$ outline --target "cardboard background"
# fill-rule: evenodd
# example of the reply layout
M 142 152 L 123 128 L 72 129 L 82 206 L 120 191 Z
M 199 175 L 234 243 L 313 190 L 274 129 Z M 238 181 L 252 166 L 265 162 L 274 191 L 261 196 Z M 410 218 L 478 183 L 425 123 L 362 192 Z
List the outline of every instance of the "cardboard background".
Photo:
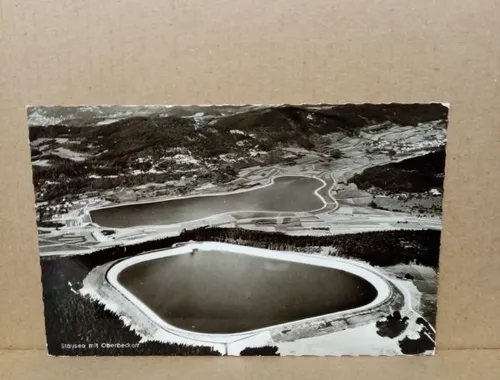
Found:
M 497 378 L 500 368 L 500 252 L 500 150 L 500 2 L 493 0 L 472 1 L 394 0 L 237 0 L 172 0 L 143 2 L 138 0 L 77 1 L 65 0 L 0 0 L 0 285 L 2 305 L 0 316 L 0 377 L 21 379 L 117 377 L 160 375 L 175 378 L 200 376 L 208 380 L 230 375 L 235 378 L 308 378 L 324 376 L 353 377 L 365 375 L 375 379 L 439 379 Z M 307 103 L 386 102 L 451 102 L 438 313 L 438 352 L 435 358 L 189 358 L 50 358 L 46 356 L 38 257 L 25 106 L 29 104 L 112 104 Z

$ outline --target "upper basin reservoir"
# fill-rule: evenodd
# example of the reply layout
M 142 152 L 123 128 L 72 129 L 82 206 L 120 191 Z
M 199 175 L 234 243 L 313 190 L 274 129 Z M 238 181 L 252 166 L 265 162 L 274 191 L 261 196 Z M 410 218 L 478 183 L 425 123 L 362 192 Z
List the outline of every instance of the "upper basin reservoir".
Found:
M 333 268 L 216 250 L 212 250 L 168 256 L 144 261 L 130 265 L 121 270 L 117 277 L 118 282 L 159 317 L 169 324 L 182 329 L 196 332 L 225 334 L 242 332 L 346 310 L 367 305 L 377 297 L 377 290 L 370 282 L 354 274 Z
M 325 184 L 320 179 L 309 177 L 292 176 L 290 177 L 277 177 L 271 185 L 246 191 L 217 195 L 206 195 L 146 203 L 141 203 L 103 208 L 91 211 L 91 217 L 94 223 L 108 227 L 122 228 L 143 225 L 167 225 L 201 219 L 218 214 L 239 211 L 274 211 L 278 212 L 301 211 L 309 211 L 321 208 L 324 204 L 322 199 L 314 192 Z

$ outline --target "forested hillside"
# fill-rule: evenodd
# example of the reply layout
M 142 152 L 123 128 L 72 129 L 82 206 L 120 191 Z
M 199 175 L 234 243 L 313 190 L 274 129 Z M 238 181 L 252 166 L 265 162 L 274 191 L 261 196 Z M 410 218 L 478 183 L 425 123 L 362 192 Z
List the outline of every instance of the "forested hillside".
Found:
M 372 187 L 376 187 L 389 192 L 424 192 L 434 188 L 443 191 L 443 187 L 445 163 L 446 154 L 444 148 L 442 150 L 422 156 L 409 159 L 396 163 L 392 163 L 385 165 L 372 167 L 365 170 L 360 174 L 354 176 L 351 180 L 361 189 L 368 189 Z
M 349 136 L 357 136 L 363 127 L 388 122 L 400 125 L 411 125 L 446 118 L 447 108 L 439 104 L 379 105 L 364 104 L 358 105 L 324 106 L 305 106 L 243 107 L 244 112 L 233 112 L 226 113 L 212 110 L 203 116 L 195 117 L 187 111 L 187 116 L 174 107 L 169 115 L 157 115 L 130 117 L 102 125 L 90 119 L 86 123 L 81 118 L 77 123 L 64 120 L 55 125 L 29 126 L 34 181 L 38 201 L 49 201 L 90 191 L 101 191 L 118 187 L 128 187 L 151 183 L 162 183 L 196 175 L 199 182 L 223 183 L 235 178 L 237 171 L 245 167 L 281 162 L 280 154 L 267 154 L 284 147 L 297 147 L 312 151 L 318 150 L 318 144 L 322 141 L 321 136 L 337 132 Z

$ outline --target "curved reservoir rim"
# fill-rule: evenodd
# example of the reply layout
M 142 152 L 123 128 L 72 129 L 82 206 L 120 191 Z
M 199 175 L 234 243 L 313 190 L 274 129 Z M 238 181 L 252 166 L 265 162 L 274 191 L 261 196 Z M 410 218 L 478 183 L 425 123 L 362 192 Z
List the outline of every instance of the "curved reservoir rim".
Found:
M 318 192 L 328 185 L 325 180 L 318 177 L 298 174 L 296 175 L 280 175 L 271 178 L 269 182 L 263 185 L 250 188 L 237 190 L 228 192 L 224 192 L 209 194 L 202 194 L 190 195 L 159 200 L 140 201 L 130 202 L 125 202 L 120 204 L 85 208 L 84 212 L 89 218 L 91 223 L 94 223 L 103 227 L 111 227 L 95 223 L 92 218 L 92 213 L 108 209 L 117 209 L 123 207 L 144 205 L 158 203 L 165 203 L 173 201 L 196 198 L 213 197 L 232 195 L 259 190 L 273 185 L 276 179 L 291 177 L 292 178 L 309 178 L 318 181 L 321 185 L 312 192 L 315 196 L 319 198 L 323 204 L 323 206 L 317 209 L 306 211 L 309 212 L 314 212 L 319 211 L 326 207 L 328 203 L 320 193 Z M 235 211 L 224 212 L 219 214 L 215 214 L 199 219 L 195 219 L 180 223 L 195 222 L 201 220 L 226 214 L 246 212 L 258 212 L 277 213 L 286 212 L 284 211 L 252 210 L 233 210 Z M 178 223 L 165 224 L 168 225 L 174 225 Z M 152 226 L 147 224 L 143 226 Z M 139 225 L 133 227 L 140 227 Z M 286 211 L 289 212 L 295 212 L 293 211 Z M 297 212 L 303 212 L 301 211 L 294 211 Z
M 344 312 L 367 305 L 376 299 L 378 293 L 376 288 L 368 281 L 357 274 L 341 269 L 275 259 L 236 254 L 226 251 L 201 251 L 195 252 L 202 262 L 201 272 L 190 272 L 191 254 L 187 253 L 157 258 L 131 264 L 121 269 L 117 275 L 117 282 L 129 292 L 139 299 L 161 318 L 170 324 L 182 329 L 203 333 L 224 334 L 239 333 L 331 314 Z M 195 303 L 204 302 L 213 297 L 212 302 L 238 302 L 228 312 L 245 308 L 246 301 L 241 302 L 248 279 L 242 281 L 240 275 L 234 277 L 224 270 L 211 274 L 210 283 L 217 282 L 216 287 L 200 298 L 196 291 L 187 291 L 177 282 L 187 278 L 196 278 L 195 283 L 199 286 L 198 280 L 206 279 L 205 274 L 207 267 L 219 268 L 228 260 L 236 260 L 243 267 L 252 267 L 251 278 L 267 272 L 266 285 L 258 287 L 264 292 L 250 302 L 255 307 L 275 307 L 278 299 L 283 294 L 283 290 L 271 295 L 268 280 L 273 280 L 288 287 L 291 281 L 302 290 L 307 289 L 318 295 L 323 293 L 324 299 L 315 301 L 314 305 L 321 309 L 314 313 L 309 313 L 308 300 L 308 296 L 302 300 L 305 304 L 295 313 L 285 313 L 281 318 L 251 317 L 245 313 L 239 315 L 235 320 L 256 319 L 260 322 L 252 322 L 245 328 L 235 327 L 239 322 L 232 323 L 227 319 L 228 325 L 217 331 L 210 331 L 210 324 L 207 325 L 207 330 L 200 329 L 194 330 L 188 325 L 181 323 L 183 309 L 168 303 L 169 295 L 176 295 L 176 299 L 192 299 Z M 222 305 L 214 309 L 209 301 L 199 312 L 198 317 L 192 315 L 187 319 L 206 318 L 205 314 L 218 310 Z M 168 299 L 159 310 L 150 302 L 156 298 L 153 294 L 159 291 Z M 284 309 L 296 304 L 299 289 L 295 289 L 292 295 L 282 300 Z M 218 296 L 220 289 L 229 287 L 241 294 L 222 298 Z M 325 274 L 329 279 L 328 284 L 315 283 L 316 272 Z M 293 280 L 286 274 L 288 270 L 306 273 L 304 278 L 293 276 Z M 179 258 L 187 267 L 179 268 L 175 263 L 174 258 Z M 150 270 L 160 275 L 154 277 L 153 283 L 148 281 Z M 157 273 L 156 268 L 170 268 L 170 274 L 161 271 Z M 333 293 L 318 290 L 327 285 Z M 268 267 L 281 266 L 279 272 L 272 269 L 268 271 Z M 216 320 L 225 318 L 218 314 L 213 323 L 220 324 Z M 184 273 L 174 281 L 175 273 Z M 337 299 L 339 303 L 330 304 L 330 301 Z M 165 283 L 166 277 L 171 279 Z M 172 317 L 172 312 L 178 316 Z M 147 290 L 142 288 L 146 284 Z
M 211 342 L 215 338 L 219 337 L 221 342 L 231 338 L 244 337 L 277 328 L 288 326 L 292 324 L 316 320 L 328 316 L 340 315 L 346 313 L 355 313 L 370 309 L 382 303 L 392 295 L 392 290 L 389 285 L 389 281 L 384 275 L 376 273 L 371 269 L 343 259 L 328 257 L 314 256 L 289 252 L 273 251 L 259 248 L 240 246 L 224 243 L 203 242 L 183 245 L 175 248 L 153 251 L 133 257 L 126 258 L 117 262 L 110 267 L 105 274 L 107 281 L 148 317 L 159 326 L 168 331 L 172 331 L 198 339 L 204 338 Z M 275 259 L 280 255 L 278 259 L 331 268 L 342 270 L 362 278 L 373 286 L 377 292 L 377 296 L 369 303 L 359 307 L 338 312 L 321 315 L 239 333 L 215 334 L 195 332 L 173 326 L 160 317 L 122 285 L 118 282 L 118 275 L 124 269 L 134 264 L 158 258 L 190 253 L 193 249 L 206 250 L 220 250 Z M 248 250 L 255 251 L 249 254 Z

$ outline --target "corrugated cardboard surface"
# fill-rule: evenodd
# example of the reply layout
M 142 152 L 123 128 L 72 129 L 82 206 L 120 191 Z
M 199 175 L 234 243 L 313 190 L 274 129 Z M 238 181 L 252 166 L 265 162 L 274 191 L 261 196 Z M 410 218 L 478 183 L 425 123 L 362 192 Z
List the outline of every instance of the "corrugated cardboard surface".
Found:
M 179 378 L 231 376 L 235 378 L 305 378 L 324 377 L 390 379 L 440 379 L 497 378 L 500 368 L 500 196 L 500 3 L 495 0 L 472 1 L 342 0 L 222 0 L 142 1 L 0 0 L 0 240 L 1 244 L 0 279 L 2 307 L 0 315 L 0 372 L 5 378 L 34 379 L 157 376 Z M 393 102 L 445 101 L 451 103 L 438 319 L 438 352 L 435 358 L 188 358 L 46 358 L 39 267 L 25 108 L 26 104 L 293 103 Z

